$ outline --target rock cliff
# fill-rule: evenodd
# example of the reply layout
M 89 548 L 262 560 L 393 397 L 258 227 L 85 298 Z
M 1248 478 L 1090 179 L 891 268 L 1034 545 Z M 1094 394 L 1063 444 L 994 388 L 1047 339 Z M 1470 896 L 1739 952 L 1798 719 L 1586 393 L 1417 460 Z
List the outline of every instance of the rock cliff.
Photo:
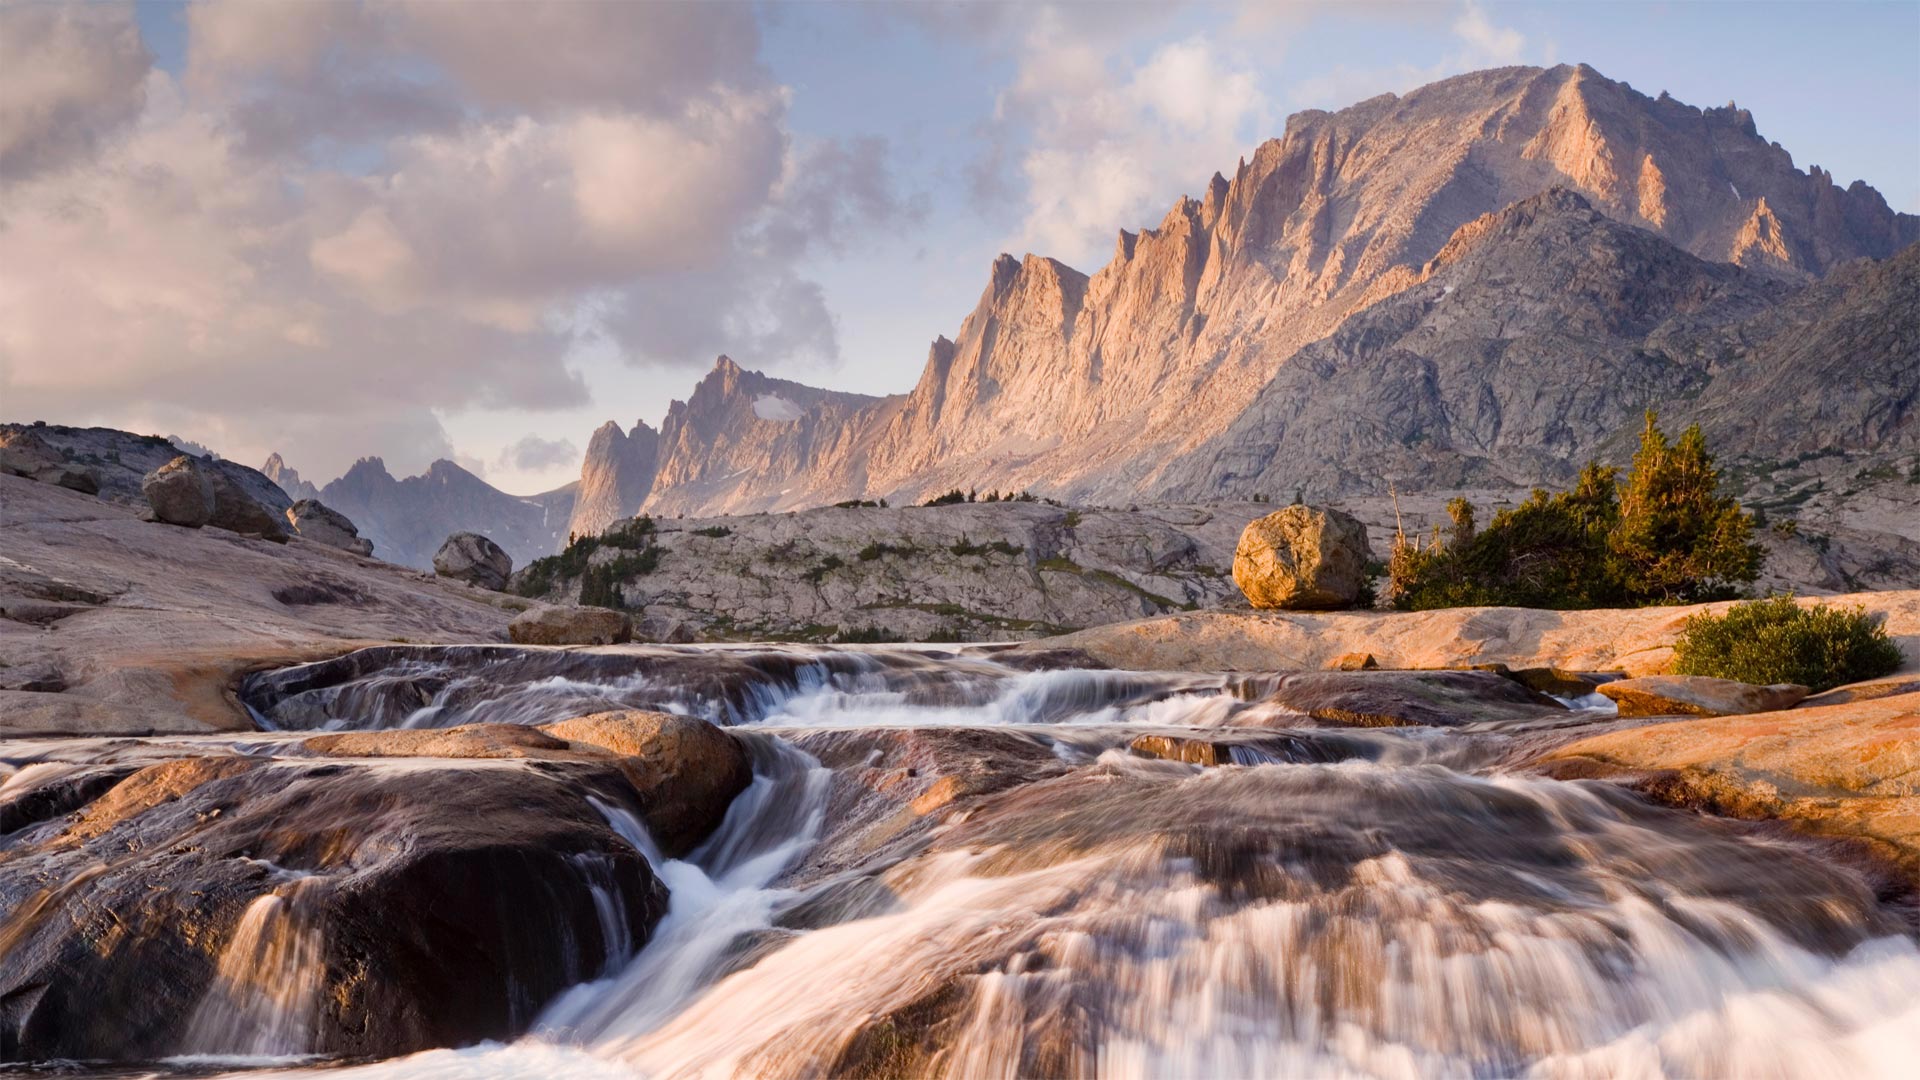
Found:
M 568 535 L 596 535 L 612 522 L 637 514 L 652 489 L 658 461 L 659 433 L 644 422 L 636 423 L 631 432 L 623 431 L 617 422 L 609 421 L 594 432 L 587 448 L 568 529 Z

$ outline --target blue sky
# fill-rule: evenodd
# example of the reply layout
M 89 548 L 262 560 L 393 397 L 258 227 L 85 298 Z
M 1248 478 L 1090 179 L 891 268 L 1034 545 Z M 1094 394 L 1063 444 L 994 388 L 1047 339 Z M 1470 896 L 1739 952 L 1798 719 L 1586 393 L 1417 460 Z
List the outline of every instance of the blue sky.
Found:
M 1702 106 L 1738 101 L 1797 161 L 1875 185 L 1896 208 L 1920 213 L 1920 3 L 912 4 L 260 4 L 8 5 L 0 45 L 62 74 L 31 84 L 62 96 L 59 130 L 14 132 L 0 266 L 51 266 L 0 290 L 34 306 L 0 333 L 0 373 L 15 404 L 52 419 L 178 432 L 250 463 L 274 449 L 318 481 L 373 452 L 400 473 L 449 455 L 509 491 L 534 492 L 571 479 L 589 432 L 605 419 L 658 421 L 723 350 L 745 365 L 818 385 L 882 394 L 910 387 L 936 334 L 954 334 L 998 252 L 1040 251 L 1092 272 L 1109 256 L 1114 229 L 1147 226 L 1306 107 L 1335 108 L 1467 70 L 1509 63 L 1587 62 L 1609 77 Z

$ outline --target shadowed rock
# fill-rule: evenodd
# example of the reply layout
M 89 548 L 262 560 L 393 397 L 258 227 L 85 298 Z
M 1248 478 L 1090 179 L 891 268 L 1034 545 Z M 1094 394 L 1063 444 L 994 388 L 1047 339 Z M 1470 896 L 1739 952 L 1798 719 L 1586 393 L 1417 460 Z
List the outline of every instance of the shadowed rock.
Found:
M 196 458 L 181 454 L 145 475 L 141 487 L 156 521 L 191 528 L 200 528 L 210 523 L 215 515 L 216 495 L 212 479 Z
M 457 532 L 448 537 L 433 557 L 433 565 L 436 576 L 465 581 L 480 587 L 497 591 L 505 588 L 512 569 L 512 559 L 493 541 L 477 533 Z

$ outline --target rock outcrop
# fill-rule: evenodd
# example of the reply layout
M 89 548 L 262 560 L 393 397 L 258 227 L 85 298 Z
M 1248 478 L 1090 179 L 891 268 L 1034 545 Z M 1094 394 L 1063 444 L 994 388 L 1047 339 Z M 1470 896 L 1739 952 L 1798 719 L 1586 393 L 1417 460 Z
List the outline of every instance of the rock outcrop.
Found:
M 0 472 L 62 487 L 89 495 L 99 494 L 101 484 L 99 470 L 68 461 L 30 430 L 16 430 L 11 432 L 0 431 Z
M 1365 527 L 1351 516 L 1337 510 L 1295 505 L 1274 512 L 1249 523 L 1238 541 L 1233 560 L 1233 579 L 1254 608 L 1302 610 L 1348 608 L 1359 603 L 1368 582 L 1369 566 L 1373 558 Z
M 157 435 L 145 436 L 110 428 L 72 426 L 37 422 L 32 424 L 0 424 L 0 445 L 11 445 L 15 439 L 31 438 L 32 444 L 71 467 L 86 470 L 101 499 L 138 509 L 149 506 L 142 489 L 145 475 L 183 454 L 194 459 L 207 474 L 225 476 L 257 501 L 277 514 L 291 503 L 286 494 L 270 480 L 253 469 L 206 454 L 198 447 Z
M 212 479 L 194 457 L 179 455 L 146 475 L 142 483 L 142 488 L 154 519 L 162 523 L 199 529 L 213 520 L 216 506 L 216 494 Z
M 1733 680 L 1694 676 L 1656 675 L 1608 682 L 1597 687 L 1598 692 L 1616 703 L 1620 715 L 1630 717 L 1686 715 L 1701 716 L 1725 716 L 1777 711 L 1790 708 L 1810 694 L 1808 687 L 1792 684 L 1758 686 Z
M 626 613 L 601 607 L 539 605 L 515 617 L 508 626 L 510 640 L 517 644 L 552 646 L 617 644 L 631 641 L 633 636 L 632 620 Z
M 278 486 L 289 498 L 296 501 L 317 499 L 320 490 L 301 477 L 298 472 L 286 464 L 281 455 L 276 452 L 270 455 L 260 469 L 261 474 Z
M 658 461 L 660 434 L 644 422 L 636 423 L 630 433 L 611 420 L 595 431 L 588 445 L 568 527 L 568 536 L 595 536 L 613 522 L 638 515 L 652 489 Z
M 350 519 L 313 498 L 301 498 L 286 510 L 286 521 L 295 534 L 305 539 L 364 556 L 371 556 L 375 550 L 372 542 L 358 535 L 358 529 Z
M 769 396 L 753 388 L 766 379 L 723 361 L 668 424 L 649 510 L 688 514 L 795 508 L 855 498 L 913 501 L 949 488 L 1027 488 L 1076 501 L 1336 493 L 1458 483 L 1462 469 L 1479 468 L 1515 487 L 1557 478 L 1615 432 L 1614 415 L 1695 393 L 1734 365 L 1752 341 L 1711 332 L 1759 314 L 1802 284 L 1860 257 L 1886 259 L 1920 238 L 1920 218 L 1894 211 L 1864 183 L 1841 189 L 1821 170 L 1802 171 L 1737 108 L 1703 109 L 1643 95 L 1584 66 L 1481 71 L 1332 112 L 1301 112 L 1246 162 L 1175 205 L 1155 228 L 1119 233 L 1111 262 L 1090 276 L 1041 256 L 996 259 L 978 303 L 953 339 L 936 339 L 917 385 L 907 394 L 862 402 L 789 385 Z M 1273 427 L 1305 403 L 1334 422 L 1293 425 L 1307 453 L 1264 456 Z M 1391 297 L 1407 299 L 1333 352 L 1301 352 Z M 1476 366 L 1500 387 L 1548 386 L 1547 400 L 1532 405 L 1513 392 L 1475 398 L 1473 373 L 1448 366 Z M 1399 369 L 1386 402 L 1367 395 L 1364 372 L 1390 363 Z M 1370 462 L 1340 470 L 1339 448 L 1370 444 L 1392 475 Z M 1503 252 L 1450 274 L 1447 269 L 1483 247 Z M 1562 193 L 1516 218 L 1505 211 L 1557 189 Z M 1616 228 L 1571 231 L 1580 213 Z
M 683 858 L 718 827 L 732 801 L 752 780 L 751 759 L 738 739 L 703 719 L 650 711 L 628 710 L 594 714 L 544 725 L 540 730 L 573 746 L 595 748 L 617 756 L 634 791 L 643 821 L 661 852 L 671 858 Z
M 213 471 L 210 475 L 214 496 L 214 507 L 208 525 L 281 543 L 288 541 L 287 521 L 283 513 L 276 513 L 261 503 L 223 472 Z
M 505 588 L 512 570 L 512 560 L 500 546 L 484 535 L 471 532 L 456 532 L 446 538 L 433 557 L 433 568 L 436 576 L 465 582 L 487 589 L 498 591 Z

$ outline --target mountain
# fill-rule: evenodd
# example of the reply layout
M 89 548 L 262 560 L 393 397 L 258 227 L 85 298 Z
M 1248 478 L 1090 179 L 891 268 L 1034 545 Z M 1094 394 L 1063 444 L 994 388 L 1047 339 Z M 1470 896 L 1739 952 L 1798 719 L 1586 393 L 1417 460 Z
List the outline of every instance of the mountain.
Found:
M 614 521 L 636 515 L 652 490 L 658 460 L 659 433 L 644 422 L 637 422 L 631 432 L 623 431 L 617 422 L 609 421 L 594 432 L 587 448 L 568 529 L 568 535 L 596 535 Z
M 395 480 L 378 456 L 360 459 L 344 475 L 321 488 L 318 496 L 325 505 L 348 516 L 357 526 L 361 536 L 372 540 L 379 558 L 430 571 L 433 555 L 450 533 L 470 530 L 489 537 L 510 554 L 517 567 L 563 547 L 578 483 L 572 483 L 549 492 L 525 498 L 506 494 L 448 460 L 435 460 L 424 474 Z
M 1736 107 L 1697 109 L 1666 96 L 1648 97 L 1583 65 L 1482 71 L 1332 112 L 1304 111 L 1227 177 L 1216 174 L 1199 198 L 1181 198 L 1156 228 L 1118 233 L 1112 260 L 1090 276 L 1044 256 L 996 259 L 980 299 L 953 339 L 937 338 L 911 392 L 872 400 L 773 380 L 723 359 L 665 425 L 648 511 L 696 514 L 796 508 L 863 496 L 909 500 L 952 487 L 1025 488 L 1074 500 L 1121 503 L 1146 497 L 1217 498 L 1254 484 L 1334 493 L 1402 477 L 1415 486 L 1473 476 L 1522 484 L 1555 478 L 1609 426 L 1651 401 L 1743 385 L 1727 365 L 1787 325 L 1763 309 L 1859 258 L 1885 259 L 1920 238 L 1920 217 L 1896 213 L 1862 182 L 1841 189 L 1818 167 L 1803 172 Z M 1372 456 L 1342 465 L 1303 422 L 1278 431 L 1297 410 L 1334 423 L 1333 441 Z M 1403 414 L 1380 419 L 1366 373 L 1393 374 Z M 1453 382 L 1422 390 L 1388 356 L 1422 359 Z M 1524 222 L 1502 212 L 1559 189 Z M 1591 244 L 1594 250 L 1530 252 L 1527 245 Z M 1470 382 L 1485 372 L 1501 380 L 1486 399 Z M 1309 374 L 1329 366 L 1346 374 L 1330 383 Z M 1499 353 L 1473 362 L 1477 340 Z M 1293 439 L 1264 452 L 1261 438 Z M 794 407 L 757 406 L 767 396 Z
M 297 471 L 286 464 L 278 451 L 270 454 L 259 471 L 275 484 L 293 500 L 310 499 L 319 498 L 319 489 L 309 482 L 301 478 Z

